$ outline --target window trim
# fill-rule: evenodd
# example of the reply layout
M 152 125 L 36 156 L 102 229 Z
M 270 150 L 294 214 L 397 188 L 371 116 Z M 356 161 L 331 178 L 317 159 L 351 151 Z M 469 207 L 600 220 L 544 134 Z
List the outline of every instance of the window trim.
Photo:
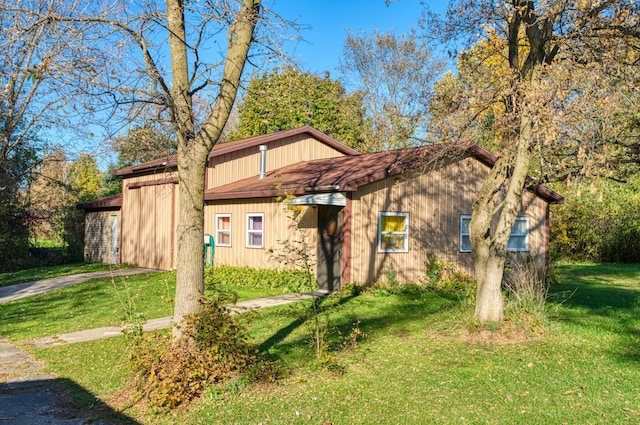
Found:
M 395 212 L 381 211 L 378 218 L 377 241 L 377 253 L 400 253 L 409 251 L 409 222 L 410 212 Z M 398 217 L 404 217 L 404 226 L 405 230 L 402 232 L 382 232 L 382 218 L 387 216 Z M 396 235 L 403 234 L 404 236 L 404 246 L 402 249 L 382 248 L 382 240 L 384 234 Z
M 507 244 L 506 248 L 507 252 L 529 252 L 529 236 L 530 232 L 529 221 L 529 217 L 525 216 L 516 216 Z M 461 214 L 459 224 L 459 252 L 468 253 L 472 252 L 471 245 L 468 232 L 463 233 L 463 221 L 468 219 L 470 223 L 471 215 L 469 214 Z M 509 243 L 512 237 L 524 237 L 524 248 L 510 248 Z M 517 222 L 526 222 L 526 229 L 524 233 L 514 233 L 513 229 L 516 225 Z M 465 237 L 468 242 L 469 249 L 463 248 L 463 240 Z
M 264 213 L 246 213 L 246 238 L 245 243 L 246 241 L 245 248 L 259 249 L 264 248 L 264 225 L 265 227 Z M 260 230 L 250 229 L 251 217 L 260 217 L 262 220 L 262 229 Z M 250 244 L 250 234 L 261 234 L 261 245 L 254 245 Z
M 215 213 L 215 241 L 216 247 L 232 247 L 232 214 L 228 213 Z M 218 218 L 224 218 L 229 217 L 229 230 L 219 228 L 219 223 Z M 229 243 L 227 244 L 220 242 L 219 235 L 221 233 L 228 233 L 229 237 Z

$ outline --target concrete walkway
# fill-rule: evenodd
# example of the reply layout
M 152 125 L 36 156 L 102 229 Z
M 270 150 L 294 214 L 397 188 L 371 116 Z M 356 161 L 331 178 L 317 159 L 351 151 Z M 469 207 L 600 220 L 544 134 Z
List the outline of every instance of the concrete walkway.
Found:
M 126 330 L 126 326 L 108 326 L 67 333 L 44 337 L 22 342 L 22 343 L 35 346 L 40 348 L 44 348 L 73 343 L 84 342 L 116 336 L 121 335 Z M 233 305 L 229 305 L 228 309 L 231 314 L 240 314 L 247 311 L 289 304 L 298 301 L 315 297 L 320 297 L 328 295 L 329 291 L 318 291 L 314 292 L 299 294 L 285 294 L 239 302 Z M 147 320 L 143 325 L 143 330 L 147 331 L 170 328 L 172 321 L 172 316 Z
M 129 269 L 117 269 L 106 271 L 85 273 L 58 277 L 28 282 L 2 287 L 0 287 L 0 304 L 4 304 L 18 299 L 39 294 L 60 288 L 85 282 L 92 279 L 109 278 L 119 279 L 124 276 L 147 273 L 157 272 L 158 270 L 143 268 L 133 268 Z

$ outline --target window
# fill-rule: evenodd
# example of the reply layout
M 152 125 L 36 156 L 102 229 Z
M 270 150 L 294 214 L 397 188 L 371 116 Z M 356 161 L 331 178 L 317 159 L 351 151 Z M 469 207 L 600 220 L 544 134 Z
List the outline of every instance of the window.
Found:
M 469 235 L 469 226 L 471 219 L 471 215 L 460 215 L 460 252 L 471 252 L 471 245 Z
M 215 218 L 216 226 L 216 236 L 215 240 L 216 242 L 216 246 L 222 246 L 231 247 L 231 214 L 216 214 Z
M 525 252 L 529 250 L 528 247 L 529 221 L 528 217 L 516 217 L 516 220 L 512 228 L 509 240 L 507 244 L 507 251 L 516 252 Z M 471 219 L 471 215 L 460 215 L 460 252 L 471 252 L 471 245 L 469 237 L 469 226 Z
M 251 213 L 247 215 L 247 231 L 246 248 L 263 248 L 264 244 L 263 237 L 263 228 L 264 215 L 261 213 Z
M 529 222 L 527 217 L 516 217 L 516 220 L 513 226 L 511 231 L 510 238 L 507 245 L 507 251 L 521 252 L 525 252 L 529 250 L 528 245 Z
M 399 212 L 401 213 L 391 212 L 381 212 L 379 216 L 378 237 L 378 252 L 408 252 L 408 233 L 409 213 Z

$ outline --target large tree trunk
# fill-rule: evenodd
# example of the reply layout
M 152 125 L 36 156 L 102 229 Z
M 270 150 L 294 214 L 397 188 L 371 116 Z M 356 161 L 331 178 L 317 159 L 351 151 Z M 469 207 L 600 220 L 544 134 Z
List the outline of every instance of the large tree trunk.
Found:
M 203 238 L 204 230 L 204 174 L 208 150 L 202 146 L 196 151 L 195 146 L 191 149 L 180 150 L 178 154 L 179 196 L 177 235 L 177 261 L 176 290 L 174 308 L 174 338 L 178 338 L 182 335 L 180 325 L 184 317 L 201 311 L 204 292 Z
M 178 137 L 178 157 L 179 199 L 177 237 L 178 244 L 177 255 L 177 269 L 173 337 L 175 341 L 182 337 L 181 324 L 185 316 L 200 312 L 202 308 L 202 298 L 204 294 L 203 246 L 204 224 L 204 192 L 205 172 L 208 154 L 220 136 L 233 107 L 255 29 L 259 16 L 260 0 L 244 0 L 229 31 L 227 56 L 218 93 L 207 120 L 203 124 L 198 134 L 194 133 L 194 118 L 189 81 L 188 56 L 185 41 L 184 0 L 166 0 L 168 29 L 170 34 L 170 45 L 173 77 L 172 106 L 172 118 Z
M 531 161 L 531 148 L 534 144 L 532 108 L 525 106 L 520 114 L 520 129 L 514 154 L 510 157 L 500 157 L 491 170 L 489 176 L 485 179 L 473 205 L 470 227 L 470 238 L 477 283 L 476 304 L 474 317 L 482 323 L 502 321 L 504 305 L 502 295 L 501 286 L 507 254 L 507 245 L 521 202 L 527 175 Z M 492 235 L 492 222 L 497 215 L 497 222 Z

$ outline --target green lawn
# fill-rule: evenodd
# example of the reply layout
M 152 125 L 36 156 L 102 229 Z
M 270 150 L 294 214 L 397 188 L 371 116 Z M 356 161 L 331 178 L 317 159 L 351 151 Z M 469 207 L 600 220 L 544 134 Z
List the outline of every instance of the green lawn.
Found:
M 130 318 L 139 315 L 146 319 L 170 316 L 173 310 L 173 299 L 175 292 L 175 272 L 155 272 L 155 273 L 136 275 L 113 279 L 97 279 L 34 296 L 17 300 L 0 306 L 0 335 L 14 342 L 102 326 L 114 326 L 132 322 Z M 253 288 L 233 288 L 241 300 L 252 299 L 281 293 L 281 290 Z
M 563 265 L 557 267 L 558 283 L 552 287 L 550 330 L 541 338 L 496 343 L 467 339 L 456 320 L 461 316 L 458 299 L 427 293 L 388 294 L 377 290 L 357 296 L 333 296 L 321 303 L 331 311 L 324 316 L 330 330 L 326 338 L 338 347 L 356 325 L 368 335 L 354 349 L 334 351 L 338 362 L 344 369 L 344 374 L 335 374 L 316 366 L 309 342 L 310 324 L 300 319 L 304 303 L 261 311 L 251 324 L 256 346 L 269 357 L 279 361 L 291 372 L 281 383 L 249 388 L 239 382 L 223 391 L 213 391 L 187 409 L 161 416 L 145 416 L 134 410 L 126 411 L 142 423 L 229 424 L 526 424 L 587 424 L 640 423 L 640 265 Z M 128 382 L 127 345 L 123 336 L 107 340 L 42 349 L 30 348 L 36 357 L 47 362 L 51 370 L 87 389 L 86 404 L 95 396 L 108 401 Z M 20 305 L 24 311 L 18 320 L 30 320 L 30 327 L 2 318 L 0 336 L 9 333 L 12 340 L 21 340 L 47 331 L 31 331 L 32 327 L 49 327 L 45 308 L 34 300 Z M 171 275 L 159 274 L 155 283 L 144 277 L 129 289 L 141 307 L 145 298 L 171 297 Z M 93 298 L 106 298 L 108 289 L 71 301 L 80 294 L 73 292 L 60 293 L 52 300 L 57 303 L 75 303 L 79 308 Z M 104 302 L 92 302 L 84 318 L 106 316 L 99 311 L 114 309 L 118 302 L 112 300 L 107 308 Z M 55 319 L 70 327 L 75 320 L 63 318 L 60 311 Z M 31 308 L 38 314 L 31 319 Z

